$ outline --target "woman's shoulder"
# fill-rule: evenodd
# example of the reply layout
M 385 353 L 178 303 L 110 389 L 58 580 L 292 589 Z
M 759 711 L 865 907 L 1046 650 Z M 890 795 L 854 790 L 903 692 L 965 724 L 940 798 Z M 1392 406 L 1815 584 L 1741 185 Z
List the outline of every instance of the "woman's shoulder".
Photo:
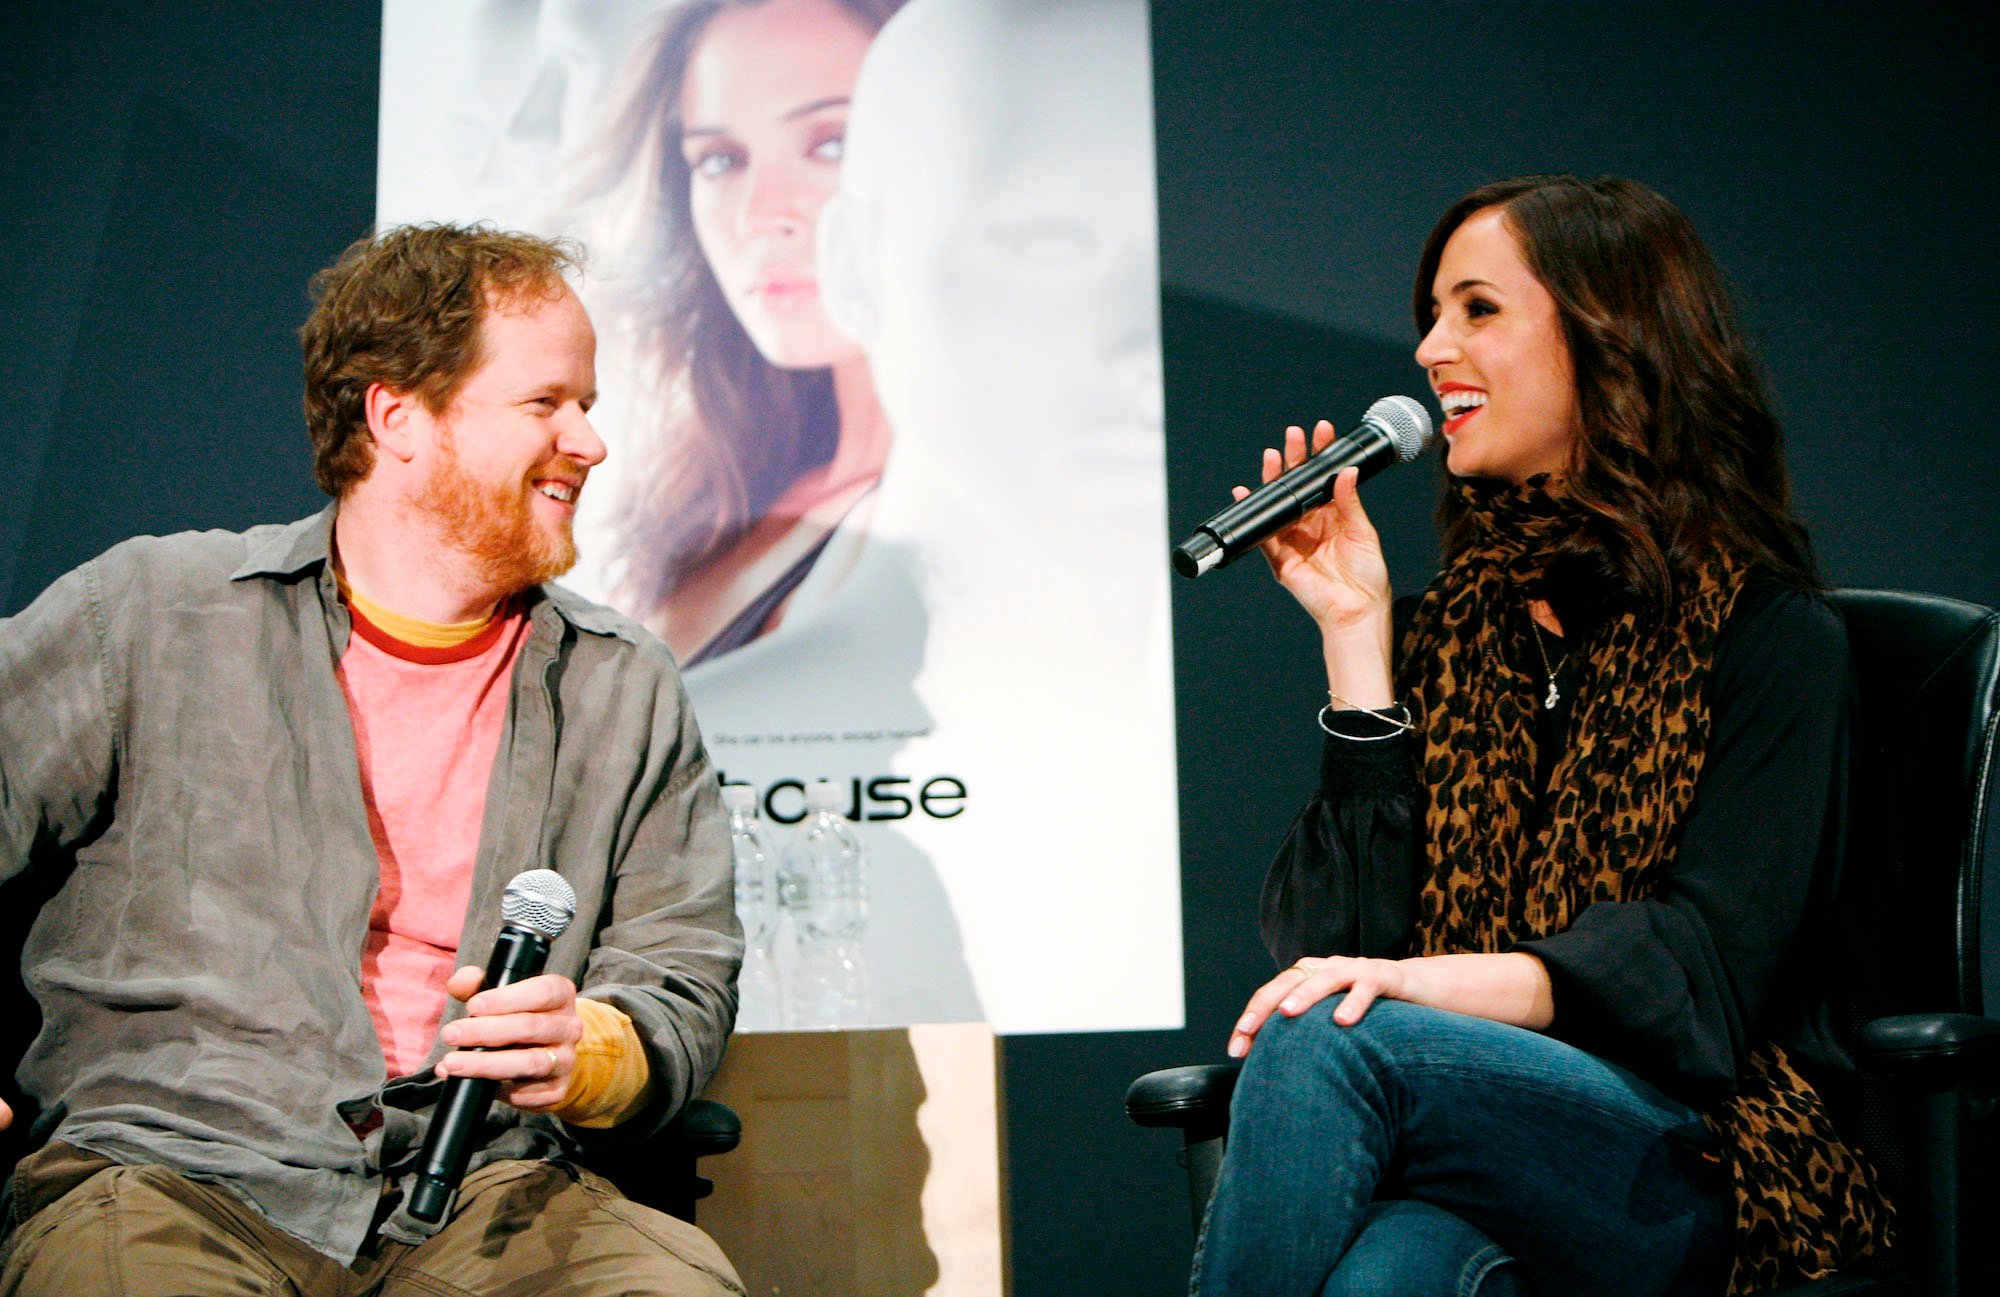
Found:
M 1843 618 L 1821 593 L 1758 570 L 1749 574 L 1717 639 L 1715 665 L 1718 687 L 1753 682 L 1763 686 L 1788 684 L 1806 693 L 1826 694 L 1846 691 L 1848 675 L 1848 649 Z
M 1804 587 L 1757 568 L 1747 575 L 1721 634 L 1724 647 L 1734 641 L 1797 640 L 1809 647 L 1823 650 L 1836 647 L 1845 652 L 1844 621 L 1822 592 Z

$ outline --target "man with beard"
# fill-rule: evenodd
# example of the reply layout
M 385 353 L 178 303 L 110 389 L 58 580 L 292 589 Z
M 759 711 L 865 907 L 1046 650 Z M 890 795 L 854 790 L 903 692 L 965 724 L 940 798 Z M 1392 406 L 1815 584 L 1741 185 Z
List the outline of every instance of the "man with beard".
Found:
M 12 1187 L 0 1293 L 742 1293 L 727 1260 L 695 1227 L 634 1205 L 567 1158 L 596 1138 L 628 1144 L 659 1129 L 708 1080 L 732 1023 L 741 946 L 717 784 L 665 647 L 626 619 L 546 583 L 572 565 L 575 500 L 606 449 L 592 429 L 595 333 L 564 277 L 571 248 L 480 228 L 412 227 L 361 240 L 316 279 L 317 304 L 302 332 L 315 475 L 334 505 L 294 524 L 128 541 L 66 576 L 0 629 L 0 881 L 25 875 L 43 896 L 21 963 L 45 1021 L 18 1074 L 40 1113 Z M 397 1210 L 445 1076 L 493 1077 L 500 1092 L 450 1216 L 434 1229 Z M 576 888 L 577 912 L 539 977 L 481 991 L 506 880 L 528 868 L 556 869 Z

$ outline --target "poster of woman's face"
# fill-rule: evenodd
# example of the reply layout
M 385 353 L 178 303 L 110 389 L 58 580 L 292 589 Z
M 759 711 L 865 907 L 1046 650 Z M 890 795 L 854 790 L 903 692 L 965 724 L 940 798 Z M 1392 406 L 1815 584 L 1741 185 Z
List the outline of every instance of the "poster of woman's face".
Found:
M 862 361 L 860 345 L 831 323 L 821 297 L 813 237 L 821 211 L 837 189 L 853 88 L 875 29 L 865 11 L 851 11 L 833 0 L 771 0 L 719 11 L 699 30 L 679 92 L 680 152 L 686 171 L 691 224 L 701 254 L 738 321 L 764 360 L 782 369 L 826 369 Z
M 385 7 L 380 220 L 480 220 L 582 239 L 589 262 L 579 289 L 600 333 L 598 427 L 611 453 L 584 488 L 575 586 L 656 632 L 676 655 L 722 778 L 753 786 L 781 851 L 813 779 L 834 780 L 869 854 L 865 934 L 836 960 L 853 984 L 815 1007 L 799 989 L 812 958 L 783 912 L 745 970 L 745 1026 L 881 1025 L 986 1019 L 1003 1031 L 1159 1027 L 1180 1023 L 1178 907 L 1149 56 L 1143 0 L 618 0 L 440 6 L 392 0 Z M 1111 968 L 1122 991 L 1079 998 Z

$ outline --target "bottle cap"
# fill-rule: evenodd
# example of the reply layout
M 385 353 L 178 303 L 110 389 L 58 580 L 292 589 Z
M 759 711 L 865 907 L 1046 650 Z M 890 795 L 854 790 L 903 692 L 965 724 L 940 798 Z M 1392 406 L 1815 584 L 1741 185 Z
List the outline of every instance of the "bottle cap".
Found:
M 812 811 L 828 811 L 844 813 L 846 802 L 845 789 L 832 781 L 822 779 L 813 781 L 808 790 L 806 800 L 808 809 Z
M 747 784 L 725 784 L 722 788 L 722 799 L 725 806 L 731 813 L 754 813 L 758 806 L 757 792 L 754 786 Z

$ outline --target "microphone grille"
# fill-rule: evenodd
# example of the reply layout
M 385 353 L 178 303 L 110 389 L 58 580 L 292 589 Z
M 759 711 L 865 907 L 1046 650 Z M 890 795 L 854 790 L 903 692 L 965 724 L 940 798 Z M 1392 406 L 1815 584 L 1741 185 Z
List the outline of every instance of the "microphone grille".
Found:
M 1371 405 L 1364 416 L 1364 421 L 1372 421 L 1385 430 L 1392 439 L 1398 463 L 1406 463 L 1418 457 L 1432 440 L 1434 433 L 1433 423 L 1428 410 L 1418 401 L 1407 396 L 1397 395 L 1382 398 Z
M 536 869 L 517 874 L 505 887 L 502 903 L 502 920 L 508 924 L 531 928 L 552 940 L 561 935 L 573 918 L 576 910 L 576 897 L 573 887 L 559 874 L 549 869 Z

